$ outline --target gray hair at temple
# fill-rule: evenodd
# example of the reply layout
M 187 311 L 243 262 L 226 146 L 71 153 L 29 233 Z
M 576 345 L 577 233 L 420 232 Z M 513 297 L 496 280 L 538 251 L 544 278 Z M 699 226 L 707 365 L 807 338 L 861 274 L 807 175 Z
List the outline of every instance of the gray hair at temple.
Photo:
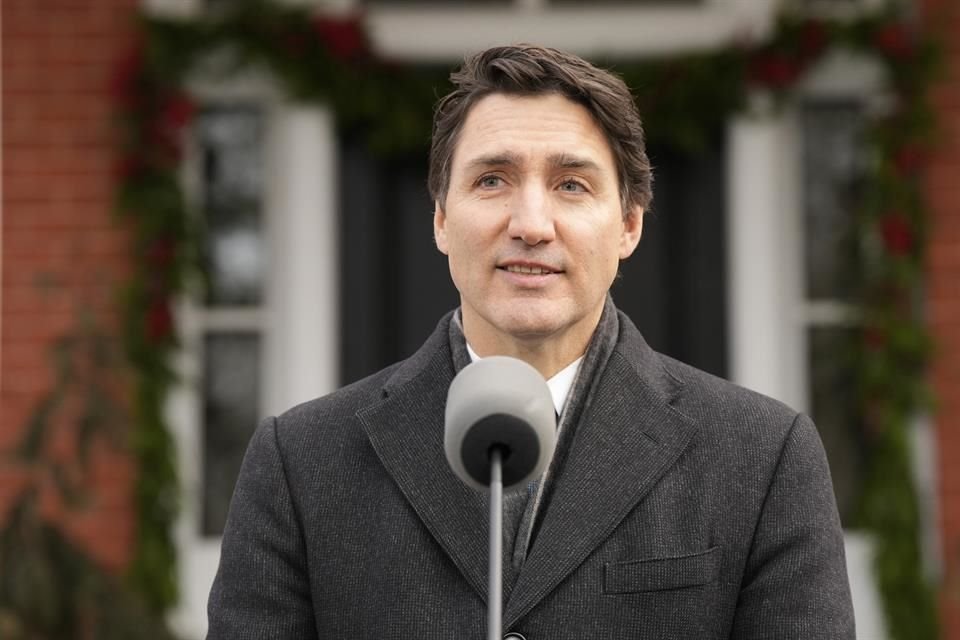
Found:
M 643 127 L 634 98 L 622 79 L 610 72 L 596 67 L 581 58 L 555 49 L 529 45 L 515 45 L 490 48 L 467 58 L 462 67 L 449 76 L 455 89 L 439 101 L 435 110 L 429 164 L 428 185 L 431 197 L 443 207 L 449 187 L 453 154 L 462 128 L 472 106 L 488 95 L 497 94 L 532 96 L 543 94 L 559 94 L 585 107 L 606 137 L 617 167 L 621 205 L 625 216 L 636 204 L 647 210 L 652 200 L 652 170 L 646 154 Z

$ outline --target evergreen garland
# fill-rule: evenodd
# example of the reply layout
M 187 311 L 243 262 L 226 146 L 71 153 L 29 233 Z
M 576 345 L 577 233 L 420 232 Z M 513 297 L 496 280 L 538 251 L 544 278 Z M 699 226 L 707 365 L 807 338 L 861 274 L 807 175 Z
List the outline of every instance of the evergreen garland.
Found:
M 711 53 L 641 61 L 618 61 L 612 66 L 635 89 L 650 140 L 696 149 L 757 91 L 784 100 L 805 72 L 829 50 L 842 46 L 876 58 L 886 69 L 895 108 L 872 126 L 870 141 L 873 160 L 857 222 L 863 255 L 860 340 L 856 346 L 859 399 L 870 439 L 869 465 L 858 525 L 872 533 L 877 545 L 876 566 L 890 633 L 897 639 L 935 638 L 937 626 L 934 593 L 921 569 L 918 511 L 907 438 L 910 419 L 929 406 L 929 392 L 922 378 L 932 345 L 918 310 L 927 214 L 918 179 L 933 133 L 933 116 L 925 96 L 936 57 L 933 45 L 890 10 L 840 23 L 794 16 L 784 18 L 768 42 L 734 46 Z M 402 66 L 375 58 L 359 16 L 331 18 L 264 2 L 240 2 L 227 13 L 187 22 L 143 18 L 143 45 L 120 66 L 115 89 L 125 131 L 117 205 L 133 222 L 138 261 L 126 296 L 125 335 L 128 354 L 139 375 L 136 390 L 139 540 L 132 572 L 135 582 L 156 609 L 162 610 L 175 602 L 174 546 L 171 536 L 177 501 L 174 448 L 163 414 L 163 403 L 175 378 L 168 361 L 178 346 L 170 302 L 180 294 L 193 265 L 194 235 L 178 178 L 182 140 L 196 107 L 183 89 L 189 73 L 228 74 L 237 69 L 260 68 L 279 80 L 292 98 L 330 104 L 341 128 L 361 131 L 372 148 L 386 154 L 427 147 L 433 102 L 447 90 L 447 69 Z

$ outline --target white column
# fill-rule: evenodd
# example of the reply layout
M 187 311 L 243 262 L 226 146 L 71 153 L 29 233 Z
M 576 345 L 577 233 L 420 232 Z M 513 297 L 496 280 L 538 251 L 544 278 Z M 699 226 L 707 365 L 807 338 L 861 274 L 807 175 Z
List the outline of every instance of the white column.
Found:
M 729 125 L 728 148 L 728 200 L 729 354 L 731 380 L 781 400 L 799 410 L 809 413 L 806 329 L 804 318 L 804 272 L 801 174 L 798 164 L 802 152 L 795 118 L 788 115 L 739 116 Z M 858 532 L 844 531 L 845 546 L 858 638 L 880 640 L 887 637 L 872 563 L 875 544 L 869 536 Z
M 856 636 L 858 640 L 884 640 L 890 636 L 887 635 L 882 603 L 877 585 L 876 573 L 873 568 L 876 549 L 876 544 L 871 536 L 862 532 L 846 530 L 844 534 L 847 569 L 851 585 L 851 593 L 856 623 Z
M 333 117 L 328 109 L 313 106 L 279 105 L 270 121 L 268 205 L 270 221 L 271 272 L 265 372 L 269 372 L 269 378 L 264 380 L 266 414 L 277 414 L 293 405 L 332 391 L 338 385 L 339 363 L 338 283 L 339 277 L 337 207 L 337 148 Z
M 728 305 L 730 373 L 735 382 L 783 401 L 801 410 L 807 410 L 805 376 L 806 372 L 805 339 L 802 318 L 802 242 L 799 210 L 800 202 L 796 158 L 799 154 L 791 119 L 779 116 L 739 116 L 729 126 L 728 161 L 728 263 L 730 300 Z

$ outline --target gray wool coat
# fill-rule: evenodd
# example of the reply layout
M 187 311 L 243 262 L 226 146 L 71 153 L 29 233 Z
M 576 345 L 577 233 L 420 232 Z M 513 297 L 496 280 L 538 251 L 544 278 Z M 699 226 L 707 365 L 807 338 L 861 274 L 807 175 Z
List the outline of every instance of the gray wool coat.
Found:
M 783 405 L 653 352 L 630 321 L 620 314 L 620 334 L 590 404 L 586 406 L 540 517 L 536 539 L 503 606 L 505 631 L 521 632 L 527 639 L 853 639 L 854 624 L 839 521 L 823 447 L 811 420 Z M 262 422 L 252 438 L 235 491 L 223 540 L 221 564 L 209 600 L 209 639 L 485 639 L 487 578 L 487 516 L 485 495 L 465 486 L 450 472 L 443 450 L 443 409 L 454 372 L 448 336 L 449 314 L 418 352 L 410 358 L 357 383 Z

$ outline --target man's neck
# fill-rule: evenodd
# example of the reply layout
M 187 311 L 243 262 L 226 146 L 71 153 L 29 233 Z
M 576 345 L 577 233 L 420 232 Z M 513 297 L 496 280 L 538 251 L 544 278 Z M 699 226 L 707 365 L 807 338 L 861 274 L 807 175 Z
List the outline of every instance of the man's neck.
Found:
M 523 348 L 513 349 L 505 348 L 485 349 L 481 347 L 474 350 L 478 356 L 485 357 L 496 355 L 510 356 L 524 361 L 536 368 L 545 379 L 549 379 L 583 355 L 586 345 L 582 349 L 571 353 L 565 352 L 561 353 L 551 349 L 531 349 Z

